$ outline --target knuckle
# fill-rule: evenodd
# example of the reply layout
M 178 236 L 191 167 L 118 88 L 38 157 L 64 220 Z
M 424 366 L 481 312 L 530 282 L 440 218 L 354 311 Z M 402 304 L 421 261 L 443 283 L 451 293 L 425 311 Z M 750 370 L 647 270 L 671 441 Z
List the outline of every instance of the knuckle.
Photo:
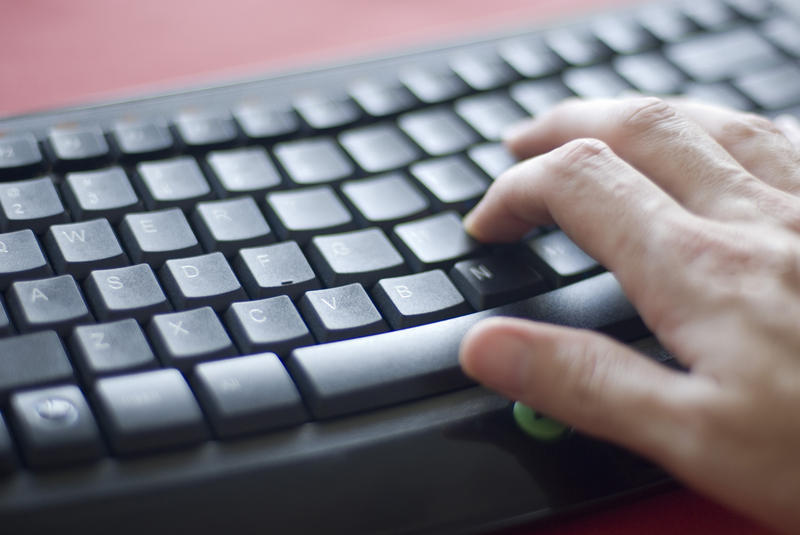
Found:
M 676 108 L 669 103 L 657 97 L 644 97 L 625 101 L 622 110 L 622 116 L 621 127 L 631 135 L 640 135 L 646 132 L 665 129 L 673 130 L 676 125 L 680 120 L 680 115 Z
M 607 144 L 597 139 L 587 138 L 581 138 L 569 142 L 551 152 L 549 156 L 545 161 L 548 171 L 562 179 L 576 176 L 579 172 L 588 168 L 595 169 L 605 165 L 615 156 Z
M 773 138 L 777 136 L 782 136 L 781 132 L 772 121 L 764 117 L 754 114 L 737 114 L 725 123 L 721 128 L 721 138 L 728 144 L 735 145 L 759 142 L 765 138 Z

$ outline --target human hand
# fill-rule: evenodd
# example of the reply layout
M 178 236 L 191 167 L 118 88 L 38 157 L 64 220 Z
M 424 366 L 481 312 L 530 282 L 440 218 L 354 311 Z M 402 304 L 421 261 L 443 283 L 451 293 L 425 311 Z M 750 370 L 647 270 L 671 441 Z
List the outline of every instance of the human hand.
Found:
M 584 250 L 613 272 L 648 327 L 689 372 L 676 371 L 653 362 L 620 343 L 596 333 L 508 318 L 487 319 L 468 333 L 461 346 L 461 363 L 467 374 L 509 396 L 589 434 L 620 444 L 657 462 L 686 484 L 781 531 L 800 534 L 800 148 L 789 139 L 798 139 L 798 122 L 773 123 L 763 118 L 688 101 L 640 98 L 621 100 L 570 101 L 514 130 L 508 146 L 523 161 L 500 176 L 464 222 L 469 232 L 482 242 L 515 241 L 534 226 L 555 222 Z

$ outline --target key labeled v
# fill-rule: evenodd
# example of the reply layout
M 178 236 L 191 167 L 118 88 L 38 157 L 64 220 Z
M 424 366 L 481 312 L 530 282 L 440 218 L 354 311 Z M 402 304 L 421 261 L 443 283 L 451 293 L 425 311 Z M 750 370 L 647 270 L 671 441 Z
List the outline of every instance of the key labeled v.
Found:
M 332 310 L 336 310 L 337 308 L 336 298 L 337 297 L 333 296 L 330 299 L 330 301 L 324 297 L 320 297 L 320 300 Z

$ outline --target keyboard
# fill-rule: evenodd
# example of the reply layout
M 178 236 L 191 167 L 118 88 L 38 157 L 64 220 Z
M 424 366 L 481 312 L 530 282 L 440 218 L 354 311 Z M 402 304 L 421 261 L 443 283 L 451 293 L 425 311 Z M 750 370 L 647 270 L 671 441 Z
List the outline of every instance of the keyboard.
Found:
M 684 94 L 771 116 L 787 113 L 800 117 L 800 27 L 797 5 L 769 0 L 695 0 L 641 4 L 540 28 L 530 28 L 372 60 L 127 100 L 0 119 L 0 524 L 4 533 L 172 533 L 179 529 L 196 533 L 480 533 L 595 507 L 672 484 L 664 472 L 624 450 L 592 439 L 472 383 L 458 368 L 460 338 L 477 321 L 501 314 L 602 331 L 632 345 L 667 366 L 678 366 L 647 331 L 612 275 L 553 226 L 536 229 L 517 244 L 479 244 L 464 232 L 460 219 L 514 159 L 501 143 L 503 129 L 570 96 L 612 97 L 629 90 L 657 94 Z

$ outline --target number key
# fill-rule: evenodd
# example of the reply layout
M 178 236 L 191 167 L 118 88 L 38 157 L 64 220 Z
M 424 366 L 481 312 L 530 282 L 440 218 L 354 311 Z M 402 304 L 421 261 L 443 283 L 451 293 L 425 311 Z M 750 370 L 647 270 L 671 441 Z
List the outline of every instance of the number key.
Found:
M 69 221 L 67 214 L 56 191 L 52 179 L 48 177 L 43 177 L 24 181 L 10 182 L 0 185 L 0 226 L 0 230 L 5 231 L 29 228 L 38 234 L 44 232 L 50 225 Z
M 119 222 L 126 213 L 141 209 L 141 204 L 124 170 L 116 166 L 101 170 L 67 173 L 63 188 L 64 198 L 75 219 L 79 220 L 103 217 L 115 224 Z

